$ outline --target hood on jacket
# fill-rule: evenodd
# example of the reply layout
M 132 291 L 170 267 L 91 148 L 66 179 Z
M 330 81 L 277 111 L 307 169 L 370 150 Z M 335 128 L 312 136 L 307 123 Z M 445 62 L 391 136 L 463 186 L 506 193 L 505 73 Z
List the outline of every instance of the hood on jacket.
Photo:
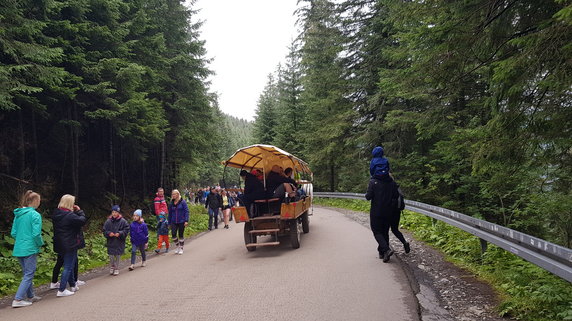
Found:
M 375 158 L 379 158 L 384 156 L 384 151 L 383 147 L 379 146 L 376 146 L 372 151 L 372 156 Z
M 36 210 L 32 207 L 25 207 L 23 208 L 18 208 L 14 209 L 14 214 L 17 218 L 18 217 L 22 216 L 30 212 L 32 212 Z

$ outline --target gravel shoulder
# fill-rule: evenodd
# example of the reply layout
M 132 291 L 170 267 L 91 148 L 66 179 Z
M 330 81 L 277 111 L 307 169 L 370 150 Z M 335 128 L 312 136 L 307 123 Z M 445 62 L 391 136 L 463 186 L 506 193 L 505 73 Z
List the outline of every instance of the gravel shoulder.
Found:
M 390 233 L 390 243 L 392 248 L 396 250 L 396 254 L 392 257 L 391 262 L 399 262 L 408 275 L 411 286 L 415 290 L 421 311 L 421 317 L 423 321 L 434 321 L 452 320 L 471 321 L 475 320 L 484 321 L 506 321 L 511 319 L 499 317 L 495 310 L 499 302 L 498 296 L 492 287 L 485 282 L 478 279 L 471 273 L 447 261 L 442 253 L 423 242 L 415 240 L 406 230 L 402 230 L 412 249 L 409 254 L 405 254 L 401 243 Z M 335 210 L 342 213 L 349 218 L 369 228 L 369 214 L 345 209 L 327 207 L 328 209 Z

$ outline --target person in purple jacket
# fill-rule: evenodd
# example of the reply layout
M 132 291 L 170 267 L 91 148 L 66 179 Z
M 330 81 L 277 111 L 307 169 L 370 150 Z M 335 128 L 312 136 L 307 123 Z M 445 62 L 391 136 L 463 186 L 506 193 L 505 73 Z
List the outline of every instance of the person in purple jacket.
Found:
M 183 255 L 184 239 L 184 228 L 188 225 L 189 215 L 189 210 L 185 200 L 182 199 L 180 192 L 176 188 L 172 192 L 172 200 L 169 205 L 168 212 L 169 210 L 168 220 L 171 225 L 171 230 L 173 242 L 177 247 L 175 254 Z
M 130 236 L 132 245 L 131 260 L 131 264 L 129 268 L 130 271 L 134 269 L 134 265 L 136 260 L 136 253 L 138 249 L 141 254 L 142 260 L 141 267 L 146 267 L 146 249 L 148 245 L 148 228 L 141 217 L 143 212 L 139 209 L 136 209 L 133 214 L 133 221 L 130 226 Z

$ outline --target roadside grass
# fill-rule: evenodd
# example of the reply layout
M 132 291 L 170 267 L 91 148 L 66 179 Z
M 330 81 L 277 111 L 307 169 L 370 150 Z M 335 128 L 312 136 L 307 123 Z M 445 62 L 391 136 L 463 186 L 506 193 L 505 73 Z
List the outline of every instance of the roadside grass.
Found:
M 101 231 L 105 218 L 101 218 L 99 222 L 92 222 L 84 233 L 86 245 L 86 247 L 78 251 L 79 263 L 79 274 L 87 271 L 107 265 L 108 261 L 107 249 L 105 245 L 106 241 Z M 9 235 L 5 235 L 1 240 L 0 245 L 1 250 L 0 253 L 0 296 L 11 295 L 15 293 L 21 280 L 21 268 L 16 258 L 11 256 L 11 249 L 13 245 L 13 240 Z M 51 281 L 52 270 L 55 264 L 57 255 L 53 251 L 52 245 L 53 227 L 50 221 L 44 218 L 43 223 L 43 237 L 45 244 L 41 251 L 39 256 L 34 281 L 35 285 L 47 284 Z M 198 205 L 189 205 L 190 216 L 189 220 L 189 224 L 185 230 L 185 237 L 187 238 L 207 230 L 208 224 L 208 216 L 204 206 Z M 144 215 L 144 219 L 149 228 L 149 237 L 148 252 L 157 247 L 156 218 L 150 215 Z M 126 249 L 122 259 L 130 258 L 131 252 L 131 246 L 130 239 L 128 236 L 126 244 Z M 129 223 L 131 223 L 127 217 Z
M 404 211 L 401 222 L 401 226 L 411 232 L 415 238 L 428 244 L 440 250 L 449 261 L 470 271 L 480 278 L 488 282 L 500 294 L 501 302 L 497 308 L 499 315 L 512 317 L 518 320 L 537 321 L 572 320 L 572 284 L 534 265 L 503 249 L 491 244 L 485 253 L 481 255 L 479 238 L 440 221 L 435 221 L 423 215 L 409 211 Z M 369 202 L 358 200 L 315 198 L 313 204 L 341 208 L 369 213 Z

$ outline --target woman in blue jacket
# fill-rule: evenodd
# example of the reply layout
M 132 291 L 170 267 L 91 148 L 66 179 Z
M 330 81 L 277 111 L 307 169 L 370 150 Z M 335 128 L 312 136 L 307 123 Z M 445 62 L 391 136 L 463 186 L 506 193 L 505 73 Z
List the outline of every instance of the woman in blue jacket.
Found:
M 172 200 L 169 206 L 169 212 L 168 221 L 170 222 L 173 241 L 177 247 L 175 254 L 183 255 L 184 239 L 184 229 L 188 224 L 189 216 L 189 212 L 188 207 L 186 203 L 182 198 L 180 193 L 176 188 L 172 192 Z
M 36 210 L 39 206 L 41 202 L 41 198 L 39 194 L 29 190 L 22 195 L 20 206 L 13 211 L 15 216 L 11 232 L 11 235 L 15 240 L 13 251 L 13 256 L 17 257 L 23 271 L 23 277 L 12 303 L 12 307 L 24 307 L 32 305 L 32 301 L 37 301 L 41 297 L 35 296 L 33 286 L 33 280 L 36 270 L 37 258 L 40 248 L 44 243 L 42 237 L 42 217 Z

